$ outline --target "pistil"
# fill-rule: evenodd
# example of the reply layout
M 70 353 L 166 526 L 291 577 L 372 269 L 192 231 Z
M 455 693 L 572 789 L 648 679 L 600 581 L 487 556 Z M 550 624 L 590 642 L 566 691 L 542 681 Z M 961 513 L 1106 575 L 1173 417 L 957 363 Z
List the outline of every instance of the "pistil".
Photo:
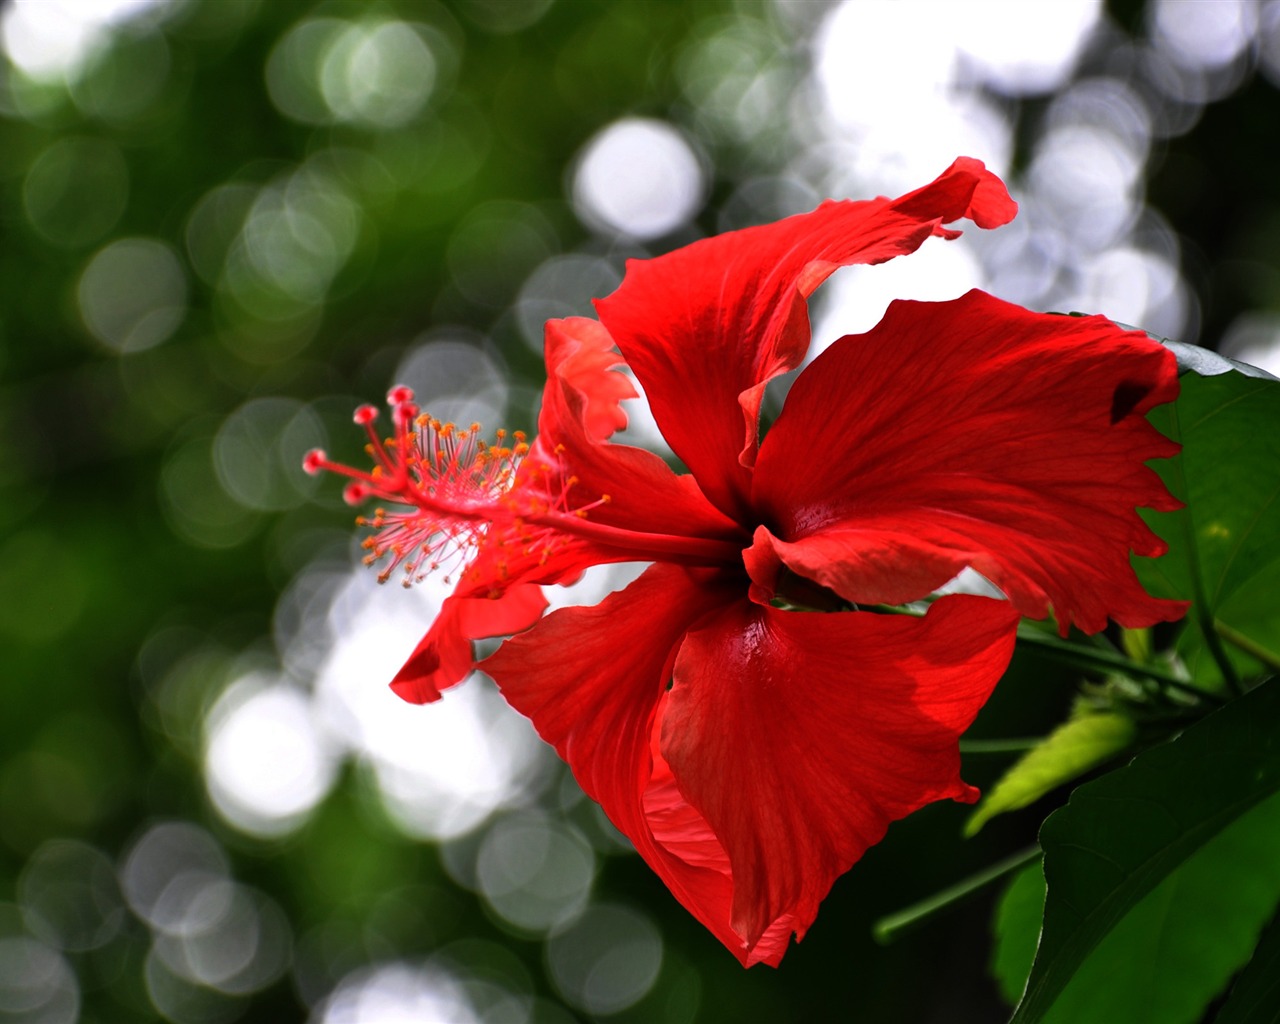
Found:
M 617 552 L 617 560 L 660 561 L 694 565 L 740 564 L 743 544 L 734 540 L 628 530 L 592 520 L 591 513 L 613 501 L 608 493 L 576 501 L 580 483 L 563 464 L 563 451 L 534 452 L 523 433 L 498 431 L 492 443 L 481 440 L 479 423 L 463 429 L 420 412 L 411 389 L 399 385 L 387 394 L 396 433 L 385 440 L 376 432 L 377 409 L 369 404 L 359 407 L 352 418 L 367 432 L 373 468 L 368 472 L 331 461 L 320 449 L 307 454 L 303 466 L 310 474 L 328 470 L 349 479 L 343 498 L 353 506 L 371 499 L 407 506 L 405 511 L 378 510 L 356 521 L 376 531 L 364 541 L 367 565 L 390 559 L 378 578 L 383 582 L 402 567 L 405 586 L 441 569 L 449 577 L 472 568 L 482 546 L 497 553 L 484 563 L 506 583 L 512 557 L 525 569 L 545 564 L 561 544 L 579 541 Z

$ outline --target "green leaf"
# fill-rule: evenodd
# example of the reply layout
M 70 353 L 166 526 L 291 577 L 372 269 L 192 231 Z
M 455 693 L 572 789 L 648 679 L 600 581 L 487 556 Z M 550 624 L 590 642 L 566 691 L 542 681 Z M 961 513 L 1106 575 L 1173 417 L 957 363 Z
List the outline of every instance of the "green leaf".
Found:
M 1147 1024 L 1193 1024 L 1248 957 L 1280 894 L 1280 793 L 1262 802 L 1212 838 L 1148 893 L 1093 950 L 1042 1018 L 1044 1024 L 1075 1024 L 1082 1021 L 1120 1021 Z M 1039 928 L 1038 911 L 1045 903 L 1045 883 L 1037 865 L 1018 877 L 1002 899 L 996 917 L 997 944 L 992 968 L 1006 997 L 1020 995 L 1034 955 Z
M 1192 600 L 1194 605 L 1177 647 L 1194 680 L 1210 686 L 1223 680 L 1218 660 L 1228 657 L 1237 675 L 1248 678 L 1261 672 L 1262 663 L 1236 646 L 1224 644 L 1214 625 L 1216 619 L 1262 648 L 1280 652 L 1280 605 L 1272 599 L 1280 589 L 1280 381 L 1230 372 L 1208 377 L 1185 373 L 1178 401 L 1152 411 L 1152 423 L 1184 446 L 1180 458 L 1155 463 L 1170 490 L 1187 504 L 1179 512 L 1147 515 L 1155 530 L 1169 543 L 1170 551 L 1159 559 L 1134 558 L 1135 568 L 1147 589 L 1159 596 Z
M 1280 914 L 1276 914 L 1261 939 L 1251 960 L 1236 982 L 1228 1000 L 1214 1020 L 1214 1024 L 1277 1024 L 1280 1020 Z
M 1135 731 L 1133 722 L 1123 715 L 1111 712 L 1088 713 L 1064 723 L 1035 748 L 1013 765 L 983 799 L 965 824 L 964 833 L 968 838 L 975 835 L 988 820 L 999 814 L 1026 807 L 1060 785 L 1077 777 L 1127 747 L 1132 741 Z
M 1206 843 L 1261 802 L 1280 791 L 1280 681 L 1262 685 L 1191 726 L 1178 739 L 1140 754 L 1127 766 L 1075 790 L 1066 806 L 1048 817 L 1040 833 L 1048 889 L 1041 940 L 1025 995 L 1012 1020 L 1016 1024 L 1042 1020 L 1068 982 L 1101 941 L 1156 887 Z
M 1014 877 L 998 901 L 993 919 L 994 943 L 992 953 L 991 971 L 1005 1000 L 1012 1006 L 1018 1002 L 1025 988 L 1033 963 L 1040 933 L 1046 890 L 1041 863 L 1035 863 L 1025 868 Z

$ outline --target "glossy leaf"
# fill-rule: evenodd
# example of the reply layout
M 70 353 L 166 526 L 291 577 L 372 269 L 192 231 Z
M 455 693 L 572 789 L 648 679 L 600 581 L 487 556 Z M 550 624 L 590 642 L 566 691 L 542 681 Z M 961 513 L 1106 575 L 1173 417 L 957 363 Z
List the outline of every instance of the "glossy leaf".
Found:
M 1015 763 L 984 797 L 965 825 L 965 836 L 974 836 L 987 821 L 999 814 L 1025 807 L 1064 783 L 1076 778 L 1128 746 L 1134 737 L 1134 724 L 1127 716 L 1109 712 L 1087 714 L 1071 719 L 1058 728 L 1036 747 Z
M 1280 1019 L 1280 912 L 1277 912 L 1261 938 L 1252 958 L 1237 980 L 1226 1003 L 1214 1019 L 1214 1024 L 1276 1024 Z
M 1091 953 L 1042 1018 L 1045 1024 L 1075 1024 L 1082 1021 L 1140 1021 L 1144 1024 L 1195 1024 L 1209 1001 L 1222 992 L 1231 977 L 1249 957 L 1259 933 L 1280 896 L 1280 796 L 1273 796 L 1249 811 L 1209 841 L 1137 903 Z M 1039 910 L 1045 902 L 1045 883 L 1037 864 L 1019 875 L 1001 900 L 996 917 L 996 948 L 992 968 L 1003 992 L 1012 1002 L 1020 995 L 1035 952 L 1039 929 Z
M 1259 368 L 1201 347 L 1167 339 L 1159 339 L 1176 355 L 1180 374 L 1194 373 L 1204 377 L 1215 376 L 1235 371 L 1248 376 L 1266 379 L 1275 379 L 1272 375 Z
M 1179 651 L 1197 682 L 1214 685 L 1223 679 L 1214 655 L 1229 657 L 1236 673 L 1247 678 L 1262 669 L 1261 661 L 1221 638 L 1215 619 L 1259 648 L 1280 651 L 1280 614 L 1271 596 L 1280 591 L 1280 381 L 1228 372 L 1207 378 L 1189 372 L 1182 377 L 1182 393 L 1176 402 L 1154 410 L 1150 418 L 1161 430 L 1183 443 L 1181 457 L 1155 463 L 1172 491 L 1187 503 L 1181 511 L 1149 516 L 1154 527 L 1169 544 L 1170 552 L 1157 560 L 1134 558 L 1136 570 L 1148 589 L 1161 596 L 1192 599 L 1195 603 L 1179 642 Z
M 1046 891 L 1041 864 L 1037 862 L 1026 867 L 1013 878 L 998 901 L 993 919 L 994 942 L 990 968 L 1002 995 L 1010 1005 L 1015 1005 L 1021 997 L 1033 964 L 1040 932 Z
M 1068 804 L 1046 820 L 1040 834 L 1048 889 L 1041 940 L 1025 995 L 1013 1019 L 1018 1024 L 1042 1020 L 1077 970 L 1104 939 L 1151 891 L 1223 830 L 1280 789 L 1280 683 L 1262 685 L 1190 727 L 1178 739 L 1145 752 L 1123 768 L 1075 790 Z

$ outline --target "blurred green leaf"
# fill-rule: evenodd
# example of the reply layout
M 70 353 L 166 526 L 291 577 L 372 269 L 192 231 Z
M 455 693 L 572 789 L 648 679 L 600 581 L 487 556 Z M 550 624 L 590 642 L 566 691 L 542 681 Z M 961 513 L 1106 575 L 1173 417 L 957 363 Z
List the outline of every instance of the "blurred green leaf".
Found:
M 1245 677 L 1258 674 L 1262 663 L 1236 646 L 1224 644 L 1214 624 L 1216 619 L 1265 650 L 1280 651 L 1280 610 L 1272 598 L 1280 589 L 1280 382 L 1231 372 L 1209 377 L 1185 373 L 1179 400 L 1152 412 L 1154 425 L 1184 445 L 1180 458 L 1155 464 L 1173 493 L 1186 503 L 1179 512 L 1152 516 L 1153 527 L 1169 543 L 1169 553 L 1158 559 L 1135 558 L 1135 566 L 1145 586 L 1158 595 L 1195 601 L 1177 646 L 1194 679 L 1209 685 L 1223 680 L 1217 658 L 1227 657 L 1237 673 Z
M 1040 833 L 1048 889 L 1043 932 L 1025 995 L 1012 1020 L 1017 1024 L 1043 1020 L 1068 983 L 1095 949 L 1147 895 L 1214 837 L 1280 789 L 1280 683 L 1263 685 L 1190 727 L 1178 739 L 1145 752 L 1123 768 L 1075 790 L 1068 804 L 1047 819 Z
M 982 800 L 966 823 L 963 833 L 968 837 L 975 835 L 987 821 L 1000 814 L 1025 807 L 1059 786 L 1079 776 L 1130 745 L 1135 731 L 1133 722 L 1125 716 L 1114 712 L 1085 713 L 1063 724 L 1011 767 Z
M 1121 636 L 1122 647 L 1127 656 L 1140 663 L 1147 663 L 1152 657 L 1154 652 L 1153 648 L 1152 633 L 1151 628 L 1141 629 L 1121 629 Z
M 1272 796 L 1219 833 L 1146 895 L 1094 949 L 1042 1018 L 1048 1024 L 1071 1024 L 1082 1021 L 1141 1021 L 1145 1024 L 1193 1024 L 1248 956 L 1280 893 L 1280 796 Z M 996 917 L 997 944 L 992 965 L 1002 992 L 1013 1003 L 1021 993 L 1035 953 L 1046 886 L 1039 865 L 1020 873 L 1002 899 Z

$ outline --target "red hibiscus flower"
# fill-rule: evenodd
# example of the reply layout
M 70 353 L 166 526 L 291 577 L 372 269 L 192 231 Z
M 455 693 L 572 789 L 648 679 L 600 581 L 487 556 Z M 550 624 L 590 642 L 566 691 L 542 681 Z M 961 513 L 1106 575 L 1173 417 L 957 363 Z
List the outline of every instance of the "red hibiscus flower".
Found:
M 1179 617 L 1185 606 L 1145 594 L 1128 558 L 1163 551 L 1135 509 L 1177 507 L 1146 462 L 1177 451 L 1143 416 L 1177 394 L 1175 359 L 1159 345 L 1101 319 L 1036 315 L 976 291 L 948 303 L 896 302 L 872 332 L 840 339 L 799 375 L 777 420 L 760 441 L 758 413 L 766 382 L 801 364 L 810 343 L 806 299 L 837 267 L 906 255 L 962 217 L 988 229 L 1009 221 L 1017 209 L 1000 181 L 975 160 L 962 158 L 930 185 L 893 201 L 827 202 L 811 213 L 701 241 L 654 260 L 631 262 L 621 288 L 597 305 L 599 318 L 552 321 L 546 327 L 547 384 L 535 440 L 500 435 L 493 443 L 421 415 L 406 388 L 391 392 L 395 437 L 381 441 L 368 406 L 355 417 L 368 428 L 376 467 L 364 474 L 311 453 L 307 466 L 345 473 L 352 502 L 372 497 L 407 509 L 374 513 L 369 560 L 386 559 L 411 579 L 433 569 L 456 574 L 458 588 L 392 685 L 408 701 L 431 701 L 473 669 L 472 639 L 516 633 L 480 665 L 558 753 L 677 898 L 745 964 L 779 962 L 793 933 L 802 938 L 831 885 L 895 821 L 932 800 L 977 798 L 959 776 L 958 741 L 1008 664 L 1018 617 L 1055 615 L 1061 629 L 1101 630 L 1109 617 L 1133 628 Z M 593 607 L 544 612 L 541 584 L 572 582 L 587 566 L 618 561 L 654 562 L 635 582 Z M 689 472 L 679 475 L 653 454 L 607 441 L 627 421 L 619 403 L 634 392 L 618 368 L 625 361 L 644 388 L 661 431 Z M 1008 600 L 956 594 L 935 599 L 920 619 L 857 609 L 923 600 L 967 566 L 995 583 Z

